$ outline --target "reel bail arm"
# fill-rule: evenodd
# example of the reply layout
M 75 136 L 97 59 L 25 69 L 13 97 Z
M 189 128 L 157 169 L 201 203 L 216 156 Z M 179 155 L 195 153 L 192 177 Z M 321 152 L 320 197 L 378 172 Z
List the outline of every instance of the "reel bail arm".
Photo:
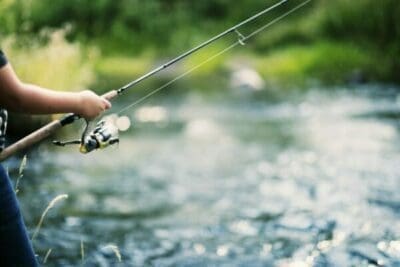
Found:
M 88 120 L 85 120 L 85 127 L 80 139 L 68 141 L 53 141 L 53 145 L 61 146 L 63 147 L 67 145 L 80 145 L 79 150 L 80 152 L 85 154 L 93 151 L 97 149 L 103 149 L 109 146 L 114 144 L 119 143 L 119 139 L 118 134 L 119 134 L 118 129 L 114 124 L 111 118 L 106 117 L 98 122 L 93 130 L 89 131 L 89 127 L 90 123 Z

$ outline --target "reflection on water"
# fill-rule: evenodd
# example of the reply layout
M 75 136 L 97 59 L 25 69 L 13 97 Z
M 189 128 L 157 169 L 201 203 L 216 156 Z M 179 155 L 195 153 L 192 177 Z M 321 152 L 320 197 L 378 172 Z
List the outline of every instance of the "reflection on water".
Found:
M 371 87 L 354 90 L 312 90 L 306 94 L 286 97 L 285 101 L 270 101 L 263 99 L 211 98 L 194 93 L 179 96 L 179 101 L 164 99 L 131 111 L 132 128 L 121 134 L 119 146 L 84 156 L 74 150 L 48 149 L 42 146 L 40 159 L 31 159 L 20 187 L 20 195 L 28 225 L 34 227 L 48 201 L 57 194 L 69 194 L 69 199 L 49 213 L 35 242 L 36 249 L 42 259 L 48 249 L 53 248 L 47 266 L 76 266 L 81 264 L 81 246 L 85 247 L 84 266 L 335 266 L 400 265 L 400 193 L 399 115 L 398 91 L 388 88 Z M 112 249 L 103 249 L 110 244 L 118 245 L 122 258 L 121 264 Z
M 154 106 L 150 107 L 146 106 L 138 108 L 135 112 L 135 119 L 139 122 L 158 122 L 165 121 L 167 118 L 167 109 L 159 106 Z

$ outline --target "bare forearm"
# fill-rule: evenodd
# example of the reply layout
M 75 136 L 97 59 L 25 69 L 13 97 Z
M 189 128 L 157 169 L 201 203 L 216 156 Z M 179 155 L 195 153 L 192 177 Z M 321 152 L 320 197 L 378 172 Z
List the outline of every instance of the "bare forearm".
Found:
M 0 69 L 0 106 L 13 111 L 34 114 L 75 113 L 88 119 L 91 119 L 97 116 L 106 109 L 110 108 L 111 106 L 110 102 L 91 91 L 82 91 L 78 93 L 66 92 L 58 92 L 54 91 L 34 85 L 24 83 L 19 80 L 10 64 L 8 64 L 1 68 Z
M 34 114 L 45 114 L 64 113 L 71 112 L 78 113 L 80 112 L 79 108 L 81 104 L 78 97 L 76 97 L 76 93 L 64 92 L 57 92 L 34 85 L 21 83 L 18 90 L 18 96 L 13 99 L 17 99 L 14 103 L 10 103 L 11 105 L 10 110 L 27 113 Z
M 57 92 L 34 85 L 23 83 L 16 75 L 10 64 L 8 64 L 0 69 L 0 106 L 8 109 L 12 111 L 34 114 L 46 114 L 72 112 L 79 112 L 78 107 L 80 107 L 79 98 L 76 93 L 62 92 Z

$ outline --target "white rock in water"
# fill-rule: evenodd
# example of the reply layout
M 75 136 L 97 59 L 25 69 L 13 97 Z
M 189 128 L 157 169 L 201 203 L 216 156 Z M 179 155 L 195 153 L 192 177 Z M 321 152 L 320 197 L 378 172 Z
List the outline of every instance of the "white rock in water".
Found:
M 231 78 L 231 84 L 233 88 L 243 88 L 248 89 L 252 91 L 259 91 L 263 89 L 265 85 L 265 83 L 260 74 L 256 71 L 255 70 L 248 67 L 242 67 L 233 71 Z

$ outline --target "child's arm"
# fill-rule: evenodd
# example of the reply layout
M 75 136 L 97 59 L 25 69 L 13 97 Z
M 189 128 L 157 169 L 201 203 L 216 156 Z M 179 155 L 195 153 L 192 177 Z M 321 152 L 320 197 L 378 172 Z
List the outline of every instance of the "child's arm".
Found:
M 88 119 L 93 119 L 106 109 L 110 108 L 111 106 L 110 102 L 90 91 L 84 91 L 76 93 L 70 92 L 57 92 L 34 85 L 24 83 L 20 81 L 9 63 L 0 69 L 0 106 L 13 111 L 34 114 L 74 113 Z

